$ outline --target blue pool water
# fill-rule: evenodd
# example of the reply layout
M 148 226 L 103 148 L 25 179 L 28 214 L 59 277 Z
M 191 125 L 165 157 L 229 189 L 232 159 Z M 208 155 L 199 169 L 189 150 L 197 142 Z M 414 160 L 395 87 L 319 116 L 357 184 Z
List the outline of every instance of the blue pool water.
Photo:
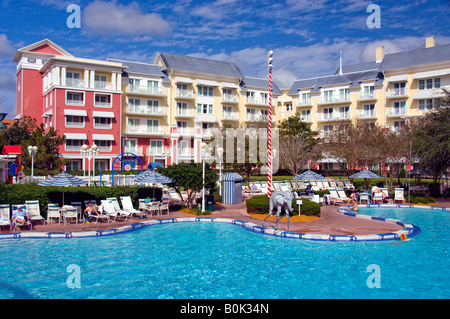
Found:
M 450 298 L 449 241 L 448 228 L 450 224 L 449 212 L 420 209 L 372 208 L 361 208 L 360 213 L 393 218 L 419 226 L 422 232 L 409 241 L 359 242 L 324 242 L 282 238 L 257 234 L 231 224 L 200 222 L 164 224 L 144 228 L 133 232 L 100 238 L 68 239 L 25 239 L 0 241 L 0 298 L 231 298 L 411 298 Z M 72 289 L 67 280 L 75 274 L 68 270 L 68 265 L 76 265 L 80 272 L 80 288 Z M 369 288 L 367 283 L 368 277 L 378 275 L 380 288 Z M 369 265 L 377 265 L 379 270 L 376 274 L 368 271 Z

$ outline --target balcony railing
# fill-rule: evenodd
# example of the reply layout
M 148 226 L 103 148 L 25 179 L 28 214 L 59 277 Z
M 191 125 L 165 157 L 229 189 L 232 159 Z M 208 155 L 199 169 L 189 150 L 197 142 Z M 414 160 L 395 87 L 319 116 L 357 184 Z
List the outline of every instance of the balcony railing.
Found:
M 255 122 L 268 122 L 269 118 L 269 116 L 268 115 L 258 114 L 246 114 L 246 121 Z
M 396 117 L 405 116 L 406 114 L 406 108 L 391 108 L 390 110 L 389 108 L 388 116 L 391 117 Z
M 94 83 L 94 87 L 95 89 L 104 90 L 111 90 L 112 88 L 112 86 L 110 82 L 102 81 L 95 81 Z
M 358 118 L 361 119 L 368 119 L 375 118 L 376 116 L 375 110 L 370 110 L 372 111 L 361 111 L 363 112 L 359 113 Z
M 269 99 L 267 98 L 258 97 L 248 96 L 247 99 L 247 104 L 262 105 L 269 105 Z
M 301 120 L 304 122 L 312 122 L 312 120 L 311 115 L 307 116 L 301 116 Z
M 127 92 L 129 93 L 133 93 L 151 95 L 155 95 L 162 96 L 164 95 L 164 91 L 162 87 L 143 86 L 133 85 L 129 85 L 128 88 Z
M 145 105 L 128 105 L 127 110 L 128 114 L 129 113 L 144 115 L 157 115 L 155 116 L 161 115 L 165 115 L 164 109 L 161 107 L 149 107 Z
M 400 97 L 407 96 L 407 89 L 405 88 L 396 88 L 392 89 L 389 89 L 388 92 L 388 97 Z
M 128 126 L 127 129 L 127 133 L 132 133 L 150 135 L 159 135 L 164 134 L 164 127 L 160 126 Z
M 327 96 L 323 96 L 319 98 L 319 104 L 323 104 L 340 103 L 350 102 L 350 95 L 348 94 L 344 94 L 346 95 L 337 95 Z
M 350 113 L 348 112 L 343 113 L 337 112 L 335 113 L 329 113 L 327 114 L 323 113 L 319 114 L 318 121 L 321 122 L 333 121 L 346 120 L 350 119 Z
M 222 100 L 223 102 L 234 103 L 238 103 L 239 101 L 239 96 L 235 94 L 223 94 L 222 96 Z
M 79 106 L 84 106 L 85 104 L 86 103 L 82 100 L 67 100 L 66 103 L 66 105 Z
M 127 152 L 130 153 L 136 154 L 138 156 L 143 156 L 143 147 L 141 146 L 136 147 L 125 146 L 124 148 L 124 152 L 127 153 Z
M 359 100 L 373 100 L 377 99 L 376 94 L 375 92 L 360 92 L 359 95 Z
M 84 80 L 80 79 L 76 79 L 66 78 L 65 85 L 65 86 L 70 87 L 77 88 L 81 88 L 85 87 L 85 83 Z
M 164 151 L 164 147 L 147 147 L 147 155 L 150 156 L 165 156 Z
M 222 120 L 239 120 L 239 113 L 237 112 L 223 112 L 222 115 Z
M 176 92 L 175 97 L 178 98 L 185 98 L 189 99 L 193 98 L 193 90 L 187 89 L 176 89 Z
M 298 98 L 296 101 L 296 106 L 311 106 L 312 104 L 310 97 L 309 99 Z
M 193 109 L 180 108 L 176 108 L 176 116 L 179 117 L 192 117 L 194 116 L 194 112 Z

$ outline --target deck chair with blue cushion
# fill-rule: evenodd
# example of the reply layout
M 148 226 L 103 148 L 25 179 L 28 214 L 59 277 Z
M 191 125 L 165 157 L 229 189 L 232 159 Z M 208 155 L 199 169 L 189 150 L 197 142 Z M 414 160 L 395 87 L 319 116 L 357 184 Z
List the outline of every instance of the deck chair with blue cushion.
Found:
M 12 216 L 16 213 L 18 208 L 21 207 L 26 213 L 26 206 L 22 204 L 23 205 L 18 204 L 20 205 L 12 205 Z M 20 226 L 19 227 L 23 225 L 21 223 L 16 221 L 17 220 L 13 220 L 12 223 L 12 227 L 15 231 L 18 226 Z M 30 230 L 32 230 L 33 226 L 32 227 L 31 219 L 29 218 L 27 222 L 25 222 L 23 226 L 28 227 L 29 227 Z M 30 217 L 30 216 L 28 213 L 28 217 Z

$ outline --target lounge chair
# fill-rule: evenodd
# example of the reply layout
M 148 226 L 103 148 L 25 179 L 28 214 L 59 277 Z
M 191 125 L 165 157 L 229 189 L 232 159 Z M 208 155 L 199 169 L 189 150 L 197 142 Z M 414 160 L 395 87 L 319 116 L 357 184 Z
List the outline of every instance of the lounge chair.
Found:
M 339 180 L 337 182 L 336 180 L 337 188 L 343 188 L 341 189 L 345 188 L 345 186 L 343 182 L 344 181 Z
M 169 194 L 171 198 L 174 202 L 176 204 L 183 204 L 184 202 L 184 201 L 180 196 L 175 190 L 169 190 Z
M 383 193 L 379 192 L 374 192 L 376 193 L 372 193 L 372 201 L 375 205 L 377 202 L 381 204 L 383 203 Z
M 162 215 L 164 211 L 167 211 L 168 216 L 170 213 L 169 207 L 169 203 L 166 201 L 164 202 L 162 202 L 159 208 L 159 210 L 161 214 Z
M 331 188 L 335 188 L 338 187 L 338 186 L 336 182 L 336 180 L 332 179 L 330 181 L 329 179 L 329 183 Z
M 9 227 L 10 230 L 12 230 L 12 226 L 10 218 L 10 213 L 11 209 L 9 204 L 0 204 L 0 229 L 3 227 Z
M 261 184 L 260 188 L 263 194 L 267 194 L 268 192 L 268 183 L 266 182 L 261 182 Z
M 353 183 L 350 182 L 350 180 L 344 180 L 344 184 L 346 188 L 350 189 L 354 189 L 355 188 L 353 184 Z
M 120 197 L 123 209 L 124 210 L 130 213 L 131 217 L 133 217 L 133 215 L 142 216 L 145 214 L 142 211 L 134 209 L 131 198 L 130 196 L 123 196 L 125 197 Z
M 398 201 L 400 201 L 402 204 L 404 201 L 404 189 L 402 188 L 395 188 L 394 199 L 394 203 Z
M 360 196 L 359 202 L 362 203 L 363 201 L 367 203 L 368 204 L 370 204 L 369 195 L 368 193 L 361 193 Z
M 339 196 L 337 192 L 336 188 L 330 188 L 329 190 L 330 194 L 330 198 L 329 196 L 330 202 L 332 204 L 344 204 L 344 202 Z
M 389 195 L 388 190 L 387 188 L 380 188 L 382 192 L 385 196 L 385 198 L 384 199 L 388 201 L 390 203 L 392 203 L 392 199 Z
M 132 214 L 126 211 L 121 209 L 118 201 L 117 198 L 107 198 L 112 204 L 115 212 L 119 214 L 119 216 L 117 217 L 121 218 L 125 217 L 125 222 L 127 219 L 127 218 Z
M 322 206 L 323 206 L 323 196 L 322 199 L 319 195 L 315 194 L 314 193 L 312 200 L 312 201 L 317 203 Z
M 158 202 L 152 202 L 147 204 L 147 211 L 152 217 L 154 212 L 157 215 L 161 214 L 160 213 L 160 203 Z
M 26 212 L 26 206 L 22 204 L 23 205 L 18 204 L 20 205 L 12 205 L 12 216 L 16 212 L 18 207 L 22 207 Z M 29 219 L 23 226 L 26 226 L 29 227 L 30 230 L 32 230 L 33 226 L 31 222 L 31 219 Z M 12 227 L 15 231 L 17 227 L 18 226 L 22 226 L 20 223 L 19 223 L 14 220 L 12 223 Z M 29 213 L 28 215 L 30 216 Z
M 342 188 L 337 188 L 336 190 L 340 199 L 341 199 L 345 202 L 350 202 L 351 200 L 352 199 L 348 197 L 345 192 Z
M 75 219 L 77 225 L 78 223 L 78 212 L 76 207 L 72 206 L 70 207 L 66 207 L 64 213 L 64 224 L 66 224 L 68 219 Z
M 41 216 L 40 212 L 39 201 L 37 200 L 33 200 L 31 201 L 27 201 L 25 202 L 26 210 L 30 217 L 30 220 L 33 221 L 41 221 L 43 225 L 46 221 L 44 217 Z
M 80 202 L 71 202 L 71 206 L 75 207 L 77 210 L 77 212 L 81 218 L 82 212 L 82 203 Z
M 58 220 L 59 225 L 61 220 L 61 215 L 59 207 L 59 205 L 54 203 L 49 203 L 47 206 L 47 224 L 49 224 L 51 220 L 55 219 L 59 219 Z

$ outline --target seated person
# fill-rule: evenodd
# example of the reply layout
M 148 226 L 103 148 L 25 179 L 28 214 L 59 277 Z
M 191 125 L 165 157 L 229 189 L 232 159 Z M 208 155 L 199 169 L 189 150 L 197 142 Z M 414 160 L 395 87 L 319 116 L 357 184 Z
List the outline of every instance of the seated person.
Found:
M 355 192 L 353 192 L 350 197 L 350 202 L 352 205 L 352 206 L 349 210 L 359 211 L 359 209 L 357 203 L 357 196 Z
M 19 223 L 23 226 L 24 225 L 29 221 L 29 217 L 25 210 L 24 211 L 23 207 L 20 206 L 16 209 L 18 210 L 14 213 L 13 214 L 11 218 L 11 221 Z
M 257 192 L 261 192 L 263 191 L 259 190 L 255 184 L 255 182 L 253 182 L 252 185 L 251 189 L 253 193 L 254 191 L 254 193 Z
M 90 222 L 90 216 L 97 215 L 97 216 L 101 216 L 103 215 L 102 212 L 99 211 L 99 207 L 92 202 L 89 202 L 88 205 L 84 211 L 84 215 L 87 222 Z
M 386 196 L 381 190 L 381 189 L 376 186 L 373 186 L 371 192 L 372 190 L 372 198 L 375 197 L 375 193 L 381 193 L 382 197 L 383 202 L 384 201 L 386 197 Z

